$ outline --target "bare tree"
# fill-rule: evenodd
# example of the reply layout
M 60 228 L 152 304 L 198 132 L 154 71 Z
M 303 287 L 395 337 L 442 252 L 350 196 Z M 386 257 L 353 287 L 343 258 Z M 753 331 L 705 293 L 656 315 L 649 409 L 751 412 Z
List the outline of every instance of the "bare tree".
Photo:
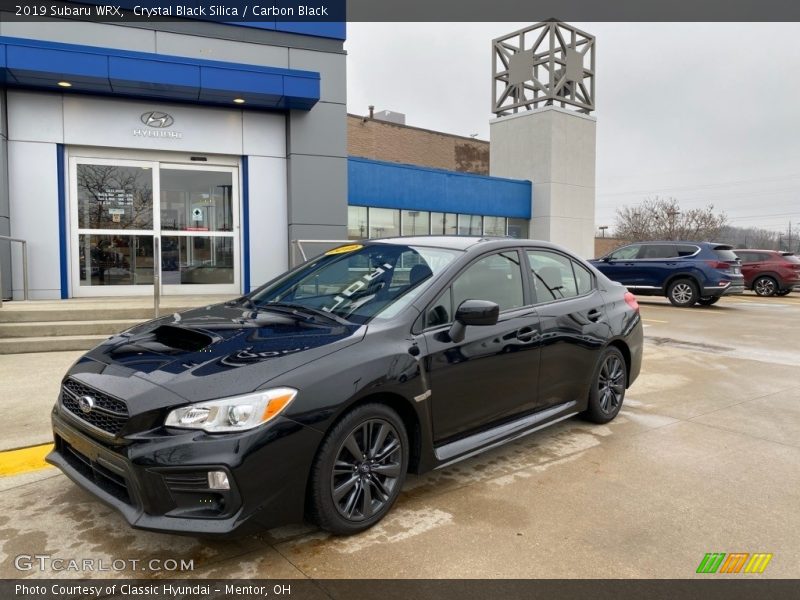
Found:
M 779 245 L 781 234 L 776 231 L 754 227 L 746 227 L 724 226 L 718 237 L 718 241 L 727 243 L 737 248 L 745 248 L 774 250 L 779 249 Z
M 656 196 L 645 200 L 637 206 L 623 206 L 617 210 L 615 225 L 615 237 L 635 241 L 660 240 L 689 240 L 693 241 L 712 240 L 718 237 L 727 220 L 725 213 L 715 211 L 712 203 L 705 207 L 686 210 L 681 210 L 677 198 L 660 198 Z

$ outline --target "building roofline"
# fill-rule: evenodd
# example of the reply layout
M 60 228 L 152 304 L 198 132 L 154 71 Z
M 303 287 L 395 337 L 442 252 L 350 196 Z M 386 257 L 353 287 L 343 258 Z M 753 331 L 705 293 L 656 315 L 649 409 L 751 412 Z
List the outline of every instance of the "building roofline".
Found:
M 396 127 L 416 130 L 434 134 L 442 135 L 448 137 L 462 139 L 466 141 L 477 142 L 485 144 L 491 143 L 487 140 L 486 140 L 439 131 L 420 127 L 397 123 L 369 117 L 364 115 L 359 115 L 347 112 L 347 116 L 359 119 L 365 122 L 367 121 L 371 121 L 389 125 Z

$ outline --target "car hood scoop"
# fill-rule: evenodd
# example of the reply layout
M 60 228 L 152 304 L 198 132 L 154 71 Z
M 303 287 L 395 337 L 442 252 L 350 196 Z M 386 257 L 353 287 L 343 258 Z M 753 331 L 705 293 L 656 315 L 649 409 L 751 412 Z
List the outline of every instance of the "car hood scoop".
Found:
M 188 327 L 180 327 L 169 325 L 160 325 L 151 334 L 155 343 L 165 348 L 182 351 L 195 352 L 202 350 L 214 342 L 215 338 L 208 334 L 196 329 L 192 329 Z
M 215 305 L 184 312 L 148 322 L 111 338 L 88 353 L 87 358 L 115 367 L 116 376 L 126 373 L 128 377 L 138 377 L 167 388 L 185 397 L 196 399 L 220 393 L 218 387 L 230 387 L 233 378 L 246 377 L 257 385 L 298 366 L 319 358 L 362 339 L 366 329 L 355 324 L 345 324 L 323 319 L 309 320 L 277 312 L 245 310 L 225 305 Z

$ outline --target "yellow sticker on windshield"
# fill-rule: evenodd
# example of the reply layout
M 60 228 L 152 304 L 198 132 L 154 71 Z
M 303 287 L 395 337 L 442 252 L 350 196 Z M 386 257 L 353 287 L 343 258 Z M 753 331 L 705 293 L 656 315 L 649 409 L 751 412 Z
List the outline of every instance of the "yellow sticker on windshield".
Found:
M 343 246 L 327 251 L 324 255 L 332 255 L 345 253 L 355 251 L 364 247 L 360 244 L 352 244 L 350 245 Z

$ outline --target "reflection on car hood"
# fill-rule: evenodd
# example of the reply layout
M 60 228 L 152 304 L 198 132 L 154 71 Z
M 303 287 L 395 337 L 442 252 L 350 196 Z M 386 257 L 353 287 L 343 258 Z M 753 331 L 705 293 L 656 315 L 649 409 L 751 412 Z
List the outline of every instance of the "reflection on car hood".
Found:
M 168 388 L 188 399 L 198 400 L 251 391 L 276 376 L 361 340 L 367 328 L 357 333 L 359 326 L 342 324 L 319 317 L 311 319 L 280 312 L 250 310 L 243 307 L 220 304 L 191 310 L 148 322 L 111 338 L 88 353 L 87 358 L 124 368 L 129 374 Z

